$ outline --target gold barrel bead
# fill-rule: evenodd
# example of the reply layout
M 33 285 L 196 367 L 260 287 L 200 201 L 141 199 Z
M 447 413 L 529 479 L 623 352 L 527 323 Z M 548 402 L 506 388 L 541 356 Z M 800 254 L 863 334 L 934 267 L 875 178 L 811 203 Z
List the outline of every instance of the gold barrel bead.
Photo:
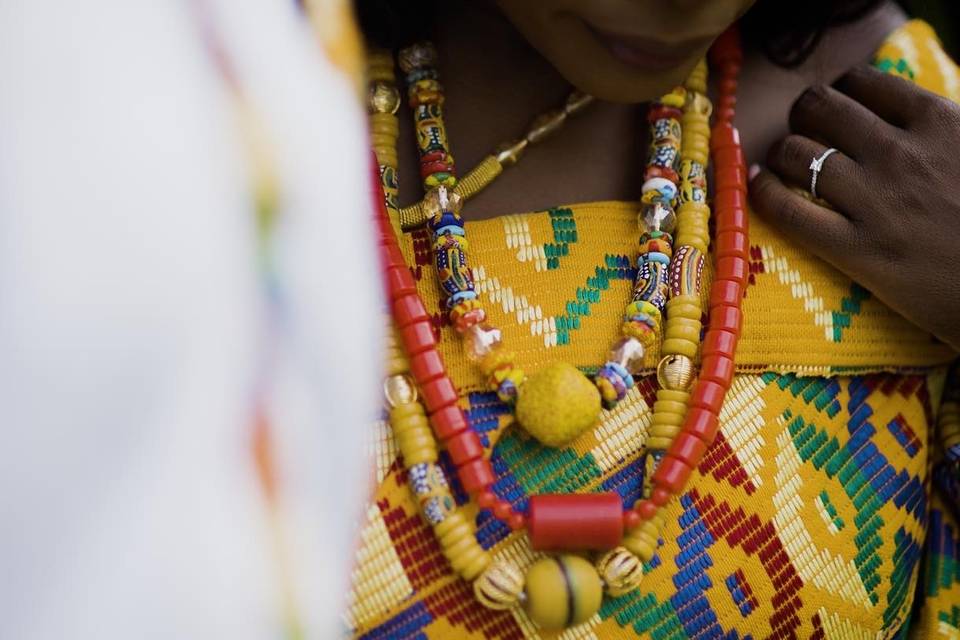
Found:
M 476 579 L 473 584 L 474 593 L 478 601 L 484 606 L 493 610 L 507 610 L 517 605 L 522 596 L 524 584 L 524 574 L 514 563 L 498 560 L 491 563 Z
M 534 144 L 539 142 L 563 126 L 567 116 L 563 109 L 554 109 L 546 112 L 537 116 L 531 124 L 525 136 L 526 140 Z

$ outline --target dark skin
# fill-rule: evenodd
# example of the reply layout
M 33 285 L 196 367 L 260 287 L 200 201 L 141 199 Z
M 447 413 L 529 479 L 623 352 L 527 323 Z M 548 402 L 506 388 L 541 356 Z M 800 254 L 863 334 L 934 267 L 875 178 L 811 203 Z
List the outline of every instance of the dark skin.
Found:
M 768 170 L 758 172 L 749 185 L 754 209 L 799 244 L 850 276 L 903 316 L 960 351 L 960 189 L 956 188 L 960 177 L 960 107 L 905 80 L 861 66 L 841 78 L 834 87 L 819 85 L 810 88 L 795 103 L 790 114 L 791 134 L 772 145 L 767 157 Z M 804 198 L 786 185 L 809 186 L 809 161 L 829 147 L 839 149 L 826 160 L 817 182 L 817 194 L 833 206 L 829 209 Z
M 871 218 L 885 229 L 874 229 L 862 213 L 843 240 L 813 241 L 801 238 L 810 210 L 770 172 L 763 172 L 751 186 L 756 211 L 808 248 L 873 291 L 877 297 L 941 339 L 960 349 L 957 325 L 960 278 L 947 239 L 960 237 L 959 194 L 947 178 L 922 182 L 895 167 L 910 164 L 873 162 L 862 165 L 869 174 L 856 179 L 887 186 L 894 195 L 870 201 Z M 480 161 L 496 144 L 520 135 L 532 116 L 561 103 L 571 84 L 555 69 L 576 63 L 576 58 L 552 61 L 538 54 L 493 5 L 452 3 L 437 19 L 436 45 L 441 53 L 440 73 L 447 93 L 447 124 L 453 151 L 462 173 Z M 637 199 L 646 140 L 644 124 L 634 102 L 648 88 L 646 80 L 624 90 L 619 66 L 608 77 L 594 60 L 591 93 L 605 97 L 552 138 L 528 151 L 524 159 L 466 205 L 463 216 L 471 220 L 540 209 L 562 203 Z M 863 65 L 889 33 L 902 24 L 906 17 L 890 3 L 858 22 L 831 30 L 809 60 L 797 69 L 786 70 L 773 65 L 759 52 L 746 50 L 739 92 L 737 121 L 748 163 L 764 162 L 768 149 L 791 148 L 780 143 L 799 125 L 790 115 L 793 102 L 809 87 L 830 85 L 850 69 Z M 954 125 L 954 143 L 941 146 L 942 130 L 912 128 L 913 147 L 924 149 L 924 164 L 940 161 L 939 167 L 957 166 L 933 150 L 958 148 L 960 126 Z M 915 234 L 879 220 L 905 219 L 895 213 L 908 200 L 917 212 L 925 211 L 931 201 L 939 208 L 927 217 L 934 232 L 913 222 Z M 408 112 L 401 112 L 401 169 L 404 178 L 417 163 Z M 787 178 L 788 165 L 803 186 L 809 185 L 808 165 L 814 152 L 778 164 L 770 157 L 770 168 Z M 420 197 L 418 180 L 401 180 L 401 200 L 405 205 Z M 890 269 L 883 260 L 901 245 L 911 269 Z M 889 96 L 891 101 L 908 100 L 914 87 L 901 80 Z M 821 195 L 827 195 L 825 179 L 840 164 L 837 153 L 828 160 L 821 178 Z M 834 104 L 820 103 L 828 115 L 820 112 L 814 120 L 832 121 Z M 730 3 L 730 16 L 744 12 L 750 3 Z M 669 89 L 672 71 L 659 73 Z M 881 251 L 875 244 L 881 242 L 900 244 Z M 941 184 L 935 199 L 929 194 L 931 184 Z M 861 132 L 874 121 L 860 118 Z

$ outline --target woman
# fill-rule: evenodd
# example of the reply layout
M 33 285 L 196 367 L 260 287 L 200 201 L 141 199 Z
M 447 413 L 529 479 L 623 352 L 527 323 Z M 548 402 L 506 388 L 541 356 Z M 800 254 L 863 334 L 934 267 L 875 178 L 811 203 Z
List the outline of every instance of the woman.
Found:
M 944 371 L 960 342 L 952 239 L 957 237 L 956 196 L 949 194 L 950 145 L 960 138 L 956 108 L 899 80 L 855 68 L 864 61 L 958 99 L 957 74 L 926 25 L 909 21 L 887 2 L 811 3 L 788 9 L 774 3 L 503 3 L 497 10 L 455 4 L 433 8 L 431 15 L 377 5 L 365 27 L 371 38 L 395 46 L 432 23 L 444 92 L 443 113 L 462 186 L 499 141 L 515 138 L 529 117 L 563 102 L 568 82 L 602 100 L 581 112 L 575 98 L 562 128 L 528 155 L 463 205 L 473 288 L 495 330 L 473 331 L 473 349 L 485 357 L 501 340 L 516 352 L 515 363 L 535 375 L 565 361 L 602 378 L 609 345 L 617 337 L 635 273 L 638 195 L 646 201 L 653 160 L 644 170 L 645 124 L 634 103 L 658 98 L 685 80 L 716 37 L 740 18 L 748 43 L 737 92 L 735 121 L 748 163 L 767 162 L 772 172 L 753 169 L 750 193 L 758 216 L 750 216 L 748 277 L 735 376 L 719 414 L 720 431 L 675 500 L 664 505 L 660 544 L 651 558 L 625 543 L 644 563 L 640 585 L 615 590 L 606 554 L 596 562 L 608 590 L 596 613 L 579 617 L 578 562 L 559 561 L 567 595 L 541 610 L 531 506 L 544 493 L 616 493 L 626 506 L 647 497 L 644 478 L 662 377 L 638 377 L 635 388 L 569 444 L 547 447 L 512 425 L 515 419 L 534 435 L 523 381 L 513 410 L 510 368 L 493 392 L 456 337 L 460 326 L 444 302 L 468 286 L 456 284 L 456 237 L 443 244 L 444 296 L 432 271 L 430 232 L 421 227 L 400 236 L 401 247 L 438 333 L 440 350 L 478 440 L 492 451 L 492 497 L 462 485 L 461 451 L 441 460 L 458 506 L 493 562 L 526 570 L 526 605 L 493 610 L 480 604 L 467 581 L 429 510 L 424 521 L 406 481 L 411 461 L 399 459 L 389 430 L 381 431 L 378 492 L 372 505 L 355 576 L 348 624 L 363 637 L 548 637 L 552 611 L 565 610 L 571 637 L 890 637 L 908 631 L 924 638 L 951 625 L 958 584 L 941 570 L 954 545 L 949 513 L 926 487 Z M 416 140 L 408 109 L 399 112 L 400 205 L 419 201 L 415 149 L 430 150 L 430 141 Z M 392 152 L 384 141 L 387 101 L 374 104 L 374 140 L 392 209 Z M 415 228 L 428 208 L 456 209 L 439 190 L 432 203 L 393 212 L 394 221 Z M 405 48 L 401 75 L 415 86 L 432 54 Z M 434 184 L 446 189 L 452 158 L 434 157 Z M 515 596 L 514 570 L 502 569 L 497 586 Z M 389 64 L 375 61 L 373 80 L 385 83 Z M 912 610 L 921 562 L 928 580 Z M 434 217 L 432 230 L 452 229 L 452 219 Z M 917 233 L 901 231 L 906 210 Z M 790 188 L 811 188 L 818 200 Z

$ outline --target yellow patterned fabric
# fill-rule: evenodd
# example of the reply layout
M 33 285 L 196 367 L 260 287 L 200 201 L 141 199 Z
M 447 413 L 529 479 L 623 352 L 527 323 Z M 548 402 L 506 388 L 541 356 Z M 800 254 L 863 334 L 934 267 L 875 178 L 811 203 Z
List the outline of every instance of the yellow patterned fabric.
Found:
M 744 302 L 745 326 L 737 357 L 738 374 L 722 410 L 720 434 L 689 482 L 687 492 L 667 509 L 663 542 L 636 592 L 607 599 L 595 618 L 562 634 L 540 632 L 521 610 L 493 613 L 475 602 L 471 587 L 453 574 L 413 500 L 387 423 L 377 423 L 373 438 L 379 484 L 363 530 L 346 621 L 351 633 L 362 638 L 746 638 L 905 638 L 914 619 L 912 638 L 960 635 L 960 538 L 950 511 L 931 497 L 928 478 L 934 418 L 951 350 L 897 316 L 858 285 L 795 247 L 753 215 L 750 233 L 750 282 Z M 597 202 L 467 224 L 472 270 L 482 302 L 527 372 L 559 360 L 589 370 L 601 364 L 617 334 L 634 275 L 636 223 L 634 203 Z M 628 504 L 637 498 L 643 476 L 638 462 L 650 420 L 656 382 L 646 376 L 613 411 L 604 412 L 598 427 L 562 450 L 545 448 L 511 426 L 508 409 L 486 387 L 443 317 L 425 231 L 403 235 L 401 244 L 441 338 L 443 354 L 472 426 L 491 450 L 497 494 L 522 509 L 532 493 L 618 491 Z M 959 75 L 926 24 L 914 20 L 889 37 L 874 63 L 940 93 L 960 99 Z M 536 558 L 524 533 L 512 533 L 488 513 L 468 504 L 482 546 L 525 567 Z M 457 501 L 467 502 L 452 473 Z M 911 619 L 915 595 L 923 600 Z M 938 547 L 924 549 L 935 534 Z

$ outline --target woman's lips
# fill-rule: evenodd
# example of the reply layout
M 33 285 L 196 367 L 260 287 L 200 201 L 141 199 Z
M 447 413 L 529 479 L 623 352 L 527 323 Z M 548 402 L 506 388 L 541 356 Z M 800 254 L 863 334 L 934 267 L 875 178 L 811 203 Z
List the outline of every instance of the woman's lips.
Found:
M 691 40 L 679 43 L 668 43 L 639 36 L 615 33 L 601 29 L 591 28 L 597 37 L 604 43 L 614 56 L 625 63 L 645 70 L 656 71 L 663 71 L 675 68 L 687 61 L 692 53 L 707 44 L 707 39 Z

